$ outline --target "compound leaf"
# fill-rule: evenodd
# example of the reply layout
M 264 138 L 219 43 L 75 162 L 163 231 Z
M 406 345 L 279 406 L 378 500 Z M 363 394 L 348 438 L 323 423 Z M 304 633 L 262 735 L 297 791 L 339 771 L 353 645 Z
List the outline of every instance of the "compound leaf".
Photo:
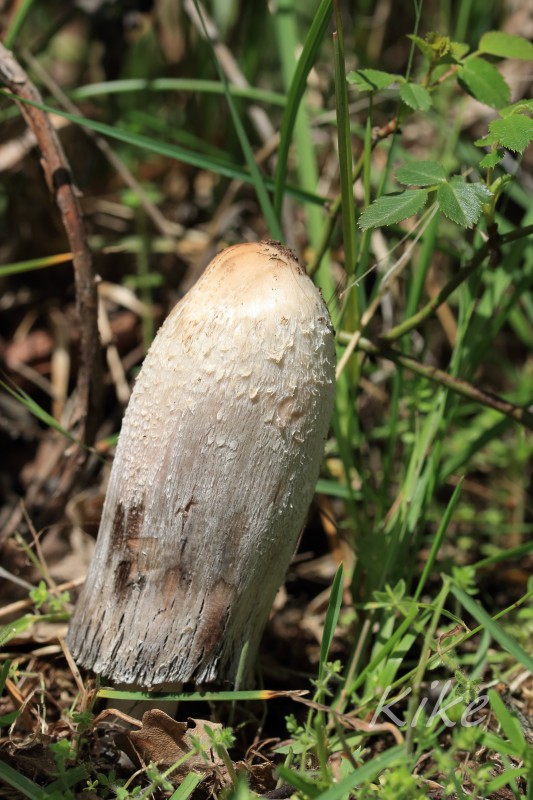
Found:
M 347 82 L 356 86 L 359 91 L 368 91 L 373 92 L 385 89 L 394 83 L 400 82 L 404 80 L 403 76 L 373 69 L 359 69 L 361 70 L 352 71 L 347 74 Z
M 515 114 L 504 119 L 493 120 L 489 125 L 489 135 L 496 138 L 499 143 L 510 150 L 520 153 L 524 151 L 533 138 L 533 119 L 523 114 Z
M 498 109 L 508 105 L 510 98 L 510 88 L 502 76 L 494 66 L 482 58 L 471 57 L 467 60 L 458 72 L 460 82 L 468 93 L 481 103 Z
M 417 213 L 426 203 L 428 192 L 422 188 L 415 190 L 408 190 L 395 194 L 383 196 L 374 201 L 368 208 L 364 210 L 359 219 L 359 226 L 364 230 L 380 226 L 397 223 Z
M 504 155 L 504 150 L 499 149 L 489 152 L 479 163 L 480 167 L 485 168 L 493 168 L 497 166 L 502 160 Z
M 501 117 L 506 118 L 515 114 L 524 113 L 533 113 L 533 99 L 522 99 L 504 108 L 499 109 L 499 113 Z
M 500 31 L 490 31 L 483 35 L 479 43 L 479 50 L 480 52 L 504 58 L 509 58 L 523 60 L 533 60 L 533 44 L 523 37 Z
M 432 104 L 431 96 L 427 89 L 417 84 L 405 82 L 400 85 L 400 96 L 403 102 L 412 109 L 424 111 L 428 110 Z
M 446 173 L 441 164 L 433 161 L 420 161 L 400 168 L 396 171 L 395 176 L 398 181 L 403 184 L 423 187 L 445 182 L 447 178 Z
M 483 204 L 487 202 L 492 195 L 484 184 L 467 184 L 460 176 L 455 176 L 449 182 L 440 185 L 437 192 L 437 199 L 440 209 L 449 219 L 465 228 L 470 228 L 477 222 L 481 214 Z

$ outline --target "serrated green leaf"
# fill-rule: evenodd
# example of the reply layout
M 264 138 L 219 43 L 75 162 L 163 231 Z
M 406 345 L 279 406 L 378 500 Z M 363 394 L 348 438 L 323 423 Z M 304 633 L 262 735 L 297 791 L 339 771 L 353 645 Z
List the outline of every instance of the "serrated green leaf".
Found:
M 454 59 L 457 61 L 461 60 L 468 53 L 470 49 L 469 45 L 465 43 L 452 41 L 451 44 L 451 53 Z
M 503 158 L 504 154 L 502 150 L 498 149 L 490 152 L 480 161 L 480 166 L 487 169 L 489 168 L 493 168 L 499 164 Z
M 418 48 L 427 58 L 432 58 L 434 52 L 432 46 L 422 38 L 413 34 L 409 34 L 408 37 Z
M 489 134 L 497 139 L 500 144 L 508 149 L 519 153 L 523 152 L 533 138 L 533 119 L 523 114 L 515 114 L 515 115 L 502 119 L 493 120 L 489 125 Z
M 491 134 L 488 134 L 483 137 L 474 141 L 474 145 L 478 147 L 491 147 L 499 144 L 499 140 L 496 136 Z
M 355 86 L 360 91 L 369 91 L 373 92 L 385 89 L 394 83 L 404 81 L 402 76 L 378 70 L 370 69 L 362 69 L 349 72 L 346 77 L 348 83 Z
M 400 97 L 405 104 L 414 110 L 419 110 L 426 111 L 432 106 L 432 100 L 429 91 L 420 85 L 411 83 L 403 83 L 400 87 Z
M 396 223 L 408 218 L 418 212 L 424 206 L 429 192 L 423 189 L 416 190 L 408 190 L 395 194 L 381 197 L 374 201 L 368 208 L 364 210 L 359 219 L 359 225 L 362 230 Z
M 491 191 L 484 183 L 478 182 L 479 183 L 467 184 L 475 193 L 479 198 L 482 204 L 487 203 L 493 196 Z
M 423 187 L 433 185 L 437 183 L 445 182 L 447 178 L 446 173 L 441 164 L 433 161 L 422 161 L 399 168 L 395 174 L 397 181 L 403 184 Z
M 479 43 L 479 51 L 485 53 L 503 58 L 509 58 L 523 60 L 533 60 L 533 44 L 523 37 L 500 31 L 490 31 L 483 35 Z
M 447 183 L 440 185 L 437 192 L 437 199 L 440 209 L 449 219 L 465 228 L 470 228 L 477 222 L 481 214 L 483 205 L 491 196 L 490 191 L 482 184 L 467 184 L 460 176 L 456 176 Z
M 499 113 L 502 118 L 507 118 L 515 114 L 522 113 L 533 113 L 533 99 L 522 99 L 504 108 L 499 109 Z
M 459 81 L 465 90 L 478 101 L 493 108 L 501 108 L 509 104 L 510 96 L 510 88 L 502 76 L 494 66 L 482 58 L 471 57 L 467 60 L 458 72 Z

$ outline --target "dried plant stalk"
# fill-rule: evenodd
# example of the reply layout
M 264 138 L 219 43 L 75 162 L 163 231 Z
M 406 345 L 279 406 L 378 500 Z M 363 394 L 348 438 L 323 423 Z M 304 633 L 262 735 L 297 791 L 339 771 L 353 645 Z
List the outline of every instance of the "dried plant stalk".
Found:
M 107 493 L 95 556 L 70 626 L 68 643 L 77 662 L 116 682 L 150 687 L 234 680 L 244 647 L 250 665 L 275 596 L 297 543 L 314 490 L 333 405 L 335 376 L 334 338 L 326 306 L 316 288 L 288 249 L 274 242 L 233 246 L 217 255 L 198 282 L 170 314 L 157 335 L 143 365 L 126 412 Z

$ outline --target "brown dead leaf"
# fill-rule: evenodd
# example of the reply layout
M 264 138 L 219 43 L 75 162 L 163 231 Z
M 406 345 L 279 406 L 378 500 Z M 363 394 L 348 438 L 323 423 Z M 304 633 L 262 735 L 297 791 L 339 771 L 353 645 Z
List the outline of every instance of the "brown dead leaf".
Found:
M 7 762 L 21 774 L 34 778 L 41 774 L 51 774 L 56 767 L 52 752 L 48 747 L 53 738 L 38 731 L 22 739 L 12 739 L 6 747 Z
M 275 766 L 273 762 L 269 761 L 258 764 L 249 764 L 243 761 L 236 762 L 235 769 L 237 775 L 243 775 L 251 791 L 257 794 L 262 795 L 275 789 L 277 781 L 274 774 Z
M 183 777 L 191 771 L 206 773 L 223 766 L 223 762 L 211 748 L 211 740 L 205 730 L 206 725 L 212 729 L 222 729 L 220 724 L 190 718 L 184 722 L 176 721 L 159 709 L 152 709 L 143 714 L 141 730 L 129 732 L 128 737 L 136 753 L 147 763 L 154 762 L 167 767 L 178 761 L 194 749 L 191 736 L 201 743 L 205 756 L 195 751 L 184 764 L 176 769 L 175 776 Z M 131 752 L 126 750 L 127 754 L 131 756 Z

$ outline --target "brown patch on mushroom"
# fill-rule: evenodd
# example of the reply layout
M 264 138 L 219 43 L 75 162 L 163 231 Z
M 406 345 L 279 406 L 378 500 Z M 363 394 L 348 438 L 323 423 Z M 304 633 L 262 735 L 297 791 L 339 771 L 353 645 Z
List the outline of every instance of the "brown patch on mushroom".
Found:
M 130 540 L 138 539 L 141 531 L 144 517 L 144 508 L 142 504 L 130 508 L 127 513 L 123 504 L 119 502 L 114 513 L 111 531 L 111 547 L 121 548 Z
M 201 658 L 204 653 L 208 654 L 218 649 L 227 624 L 229 612 L 235 600 L 235 589 L 221 577 L 208 591 L 200 615 L 200 620 L 194 640 L 195 650 Z
M 130 560 L 125 559 L 119 562 L 115 570 L 114 579 L 114 589 L 119 596 L 123 593 L 129 583 L 131 568 L 132 564 Z
M 171 565 L 165 572 L 163 576 L 161 592 L 163 603 L 165 607 L 165 610 L 173 605 L 172 601 L 176 598 L 179 590 L 183 575 L 182 571 L 178 565 Z
M 305 274 L 305 270 L 297 258 L 293 250 L 276 240 L 264 240 L 259 244 L 265 244 L 279 252 L 279 253 L 289 266 L 289 262 L 293 262 L 297 270 L 301 274 Z

